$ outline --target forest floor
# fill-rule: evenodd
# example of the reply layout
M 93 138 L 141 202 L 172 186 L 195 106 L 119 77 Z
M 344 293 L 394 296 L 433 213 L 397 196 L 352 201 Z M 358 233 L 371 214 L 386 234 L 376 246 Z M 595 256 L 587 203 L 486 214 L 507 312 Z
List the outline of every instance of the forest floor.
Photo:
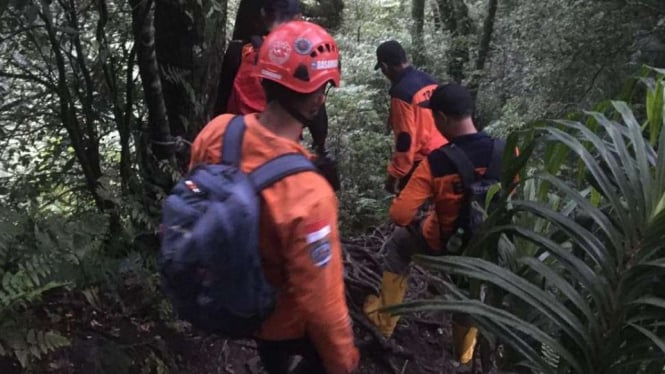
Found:
M 54 352 L 34 363 L 38 373 L 69 374 L 124 373 L 259 374 L 264 373 L 253 341 L 228 341 L 212 336 L 195 335 L 180 323 L 165 325 L 155 314 L 155 308 L 140 302 L 142 293 L 123 295 L 123 303 L 131 305 L 122 313 L 107 308 L 93 307 L 86 298 L 69 293 L 56 294 L 44 303 L 44 319 L 52 322 L 49 328 L 57 329 L 70 339 L 71 346 Z M 359 373 L 436 374 L 457 373 L 451 353 L 450 317 L 445 313 L 418 313 L 403 316 L 392 338 L 386 341 L 361 312 L 364 297 L 378 288 L 380 278 L 379 269 L 380 252 L 389 230 L 385 228 L 360 239 L 345 241 L 345 277 L 350 310 L 354 323 L 355 336 L 360 347 L 362 359 Z M 429 298 L 442 288 L 433 286 L 433 276 L 415 266 L 411 270 L 407 300 Z M 11 360 L 0 358 L 0 374 L 22 373 L 18 364 Z M 132 305 L 143 305 L 143 309 L 131 308 Z M 471 371 L 479 374 L 480 368 Z

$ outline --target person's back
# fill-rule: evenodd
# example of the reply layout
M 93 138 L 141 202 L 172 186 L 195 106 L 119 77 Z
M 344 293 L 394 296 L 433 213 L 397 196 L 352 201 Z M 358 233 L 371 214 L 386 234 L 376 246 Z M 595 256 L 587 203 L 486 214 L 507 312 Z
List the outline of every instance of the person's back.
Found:
M 424 109 L 432 111 L 437 130 L 448 139 L 449 143 L 431 152 L 418 166 L 406 186 L 394 200 L 390 209 L 391 220 L 398 226 L 385 245 L 384 269 L 380 295 L 368 295 L 363 309 L 371 321 L 377 325 L 386 336 L 391 336 L 400 318 L 378 312 L 378 308 L 401 303 L 406 293 L 408 272 L 412 255 L 419 252 L 431 255 L 447 254 L 447 242 L 452 236 L 465 203 L 465 188 L 460 173 L 484 175 L 488 167 L 494 171 L 501 168 L 495 149 L 497 142 L 486 134 L 477 132 L 472 120 L 473 100 L 467 88 L 454 84 L 447 84 L 436 88 L 427 102 L 421 103 Z M 453 341 L 457 358 L 463 364 L 469 364 L 473 355 L 477 331 L 465 315 L 454 314 L 453 319 Z M 471 170 L 460 171 L 453 160 L 448 157 L 453 148 L 456 155 L 459 150 L 464 159 L 469 161 Z M 429 200 L 434 204 L 422 222 L 416 218 L 421 207 Z M 502 144 L 496 150 L 503 149 Z
M 434 78 L 410 65 L 406 58 L 406 53 L 400 44 L 395 41 L 388 41 L 381 44 L 377 49 L 377 63 L 374 68 L 380 70 L 392 83 L 389 93 L 390 97 L 390 110 L 388 122 L 395 138 L 395 148 L 388 167 L 388 177 L 386 188 L 392 193 L 395 182 L 399 181 L 399 189 L 403 188 L 418 165 L 430 152 L 446 143 L 446 139 L 436 130 L 431 111 L 422 108 L 418 105 L 429 98 L 436 86 L 436 82 Z
M 250 42 L 243 46 L 242 53 L 241 62 L 234 80 L 232 88 L 226 108 L 226 113 L 241 114 L 258 113 L 265 109 L 266 101 L 264 93 L 259 80 L 252 76 L 256 62 L 257 54 L 255 46 Z
M 388 170 L 390 174 L 397 176 L 408 174 L 414 165 L 426 158 L 429 153 L 445 144 L 446 140 L 436 129 L 431 111 L 420 107 L 420 103 L 428 100 L 437 85 L 433 77 L 410 66 L 405 68 L 402 74 L 392 86 L 389 93 L 391 98 L 390 113 L 389 121 L 396 137 L 396 151 Z M 407 148 L 402 144 L 408 141 L 403 140 L 407 135 L 411 137 L 411 147 Z
M 231 90 L 226 106 L 226 113 L 241 114 L 247 114 L 261 112 L 266 108 L 266 98 L 259 78 L 253 75 L 257 59 L 257 51 L 263 43 L 263 37 L 256 35 L 251 38 L 251 42 L 244 45 L 242 51 L 240 65 L 233 81 Z M 340 188 L 340 180 L 336 162 L 326 147 L 326 140 L 328 132 L 328 115 L 324 104 L 315 116 L 306 120 L 303 125 L 309 129 L 312 139 L 312 144 L 317 156 L 315 163 L 321 172 L 336 191 Z M 268 32 L 274 28 L 286 22 L 299 19 L 301 15 L 299 0 L 265 0 L 262 5 L 261 12 L 263 16 L 262 22 Z M 295 43 L 293 46 L 284 46 L 277 54 L 303 53 L 298 47 L 309 48 L 307 44 Z M 280 60 L 275 54 L 273 59 Z
M 226 108 L 227 113 L 240 114 L 258 113 L 264 110 L 266 105 L 266 100 L 265 95 L 261 86 L 260 79 L 253 75 L 257 57 L 257 50 L 263 42 L 263 36 L 256 35 L 251 37 L 251 42 L 244 45 L 242 51 L 241 63 L 235 78 Z M 298 0 L 264 0 L 261 7 L 262 19 L 266 33 L 279 25 L 300 18 L 300 6 Z
M 269 373 L 284 373 L 293 355 L 303 355 L 304 372 L 350 373 L 358 362 L 344 290 L 341 247 L 337 225 L 337 198 L 329 185 L 319 173 L 306 171 L 279 180 L 261 192 L 260 247 L 263 268 L 270 283 L 278 289 L 275 311 L 264 322 L 257 337 L 258 350 L 265 367 Z M 339 70 L 336 64 L 320 70 L 309 69 L 307 80 L 297 78 L 294 73 L 298 66 L 312 67 L 320 61 L 337 61 L 339 56 L 335 41 L 322 28 L 307 22 L 293 21 L 280 26 L 267 37 L 258 54 L 257 68 L 252 75 L 262 78 L 268 103 L 263 113 L 244 115 L 246 128 L 242 143 L 241 171 L 249 173 L 268 161 L 290 153 L 297 153 L 312 156 L 297 142 L 304 121 L 313 115 L 325 100 L 325 89 L 328 84 L 339 85 Z M 221 115 L 212 120 L 197 137 L 192 146 L 191 168 L 200 163 L 218 163 L 223 146 L 221 140 L 233 115 Z M 269 58 L 276 44 L 294 42 L 294 37 L 306 34 L 311 47 L 329 46 L 328 53 L 291 54 L 279 65 Z
M 495 153 L 496 141 L 485 133 L 477 131 L 471 117 L 473 105 L 472 99 L 467 89 L 456 84 L 448 84 L 436 89 L 431 100 L 420 104 L 423 109 L 432 112 L 434 116 L 438 116 L 437 129 L 449 139 L 449 143 L 431 152 L 414 173 L 412 181 L 394 201 L 390 211 L 391 218 L 397 225 L 404 226 L 409 224 L 422 204 L 424 195 L 431 196 L 433 205 L 432 213 L 425 218 L 422 227 L 422 232 L 430 248 L 437 252 L 445 251 L 442 246 L 454 232 L 460 211 L 465 202 L 465 186 L 456 162 L 449 155 L 452 149 L 467 161 L 473 169 L 467 175 L 484 175 L 490 165 L 500 167 L 500 157 Z M 503 147 L 501 143 L 496 149 L 502 151 Z
M 403 190 L 391 207 L 390 214 L 392 220 L 397 224 L 403 226 L 408 225 L 421 205 L 421 195 L 426 189 L 432 194 L 433 212 L 424 219 L 422 230 L 425 238 L 431 248 L 437 251 L 443 251 L 442 245 L 455 228 L 456 221 L 463 203 L 464 193 L 464 187 L 460 176 L 452 161 L 447 156 L 442 147 L 431 152 L 418 169 L 413 176 L 414 186 Z M 444 147 L 454 146 L 464 152 L 475 168 L 475 172 L 482 176 L 493 159 L 493 152 L 494 140 L 484 132 L 479 132 L 450 138 L 448 143 Z

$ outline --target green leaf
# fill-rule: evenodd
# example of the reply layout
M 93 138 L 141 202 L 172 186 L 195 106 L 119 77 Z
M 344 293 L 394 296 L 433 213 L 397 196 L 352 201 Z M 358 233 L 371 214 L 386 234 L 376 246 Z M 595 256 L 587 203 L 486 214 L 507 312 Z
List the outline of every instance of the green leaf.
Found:
M 601 325 L 603 329 L 607 327 L 605 323 L 604 319 L 599 319 L 590 308 L 587 300 L 562 276 L 541 262 L 534 258 L 530 257 L 524 257 L 519 260 L 519 262 L 529 267 L 549 282 L 550 284 L 558 289 L 564 297 L 571 301 L 572 305 L 581 312 L 586 317 L 586 321 L 589 325 L 590 329 L 596 334 L 600 333 Z
M 517 201 L 512 203 L 516 210 L 523 210 L 543 218 L 555 225 L 562 230 L 582 248 L 594 261 L 597 265 L 603 269 L 603 274 L 610 282 L 615 283 L 617 279 L 617 275 L 615 271 L 616 261 L 606 250 L 604 244 L 597 237 L 570 218 L 553 210 L 542 204 L 533 202 L 521 201 Z
M 665 131 L 661 130 L 658 142 L 657 149 L 658 150 L 657 159 L 658 161 L 656 165 L 656 184 L 654 188 L 656 192 L 662 194 L 665 190 Z M 665 107 L 663 110 L 665 111 Z
M 533 324 L 518 318 L 510 313 L 497 308 L 492 307 L 475 300 L 461 301 L 427 300 L 429 301 L 417 301 L 405 303 L 394 307 L 386 308 L 388 311 L 399 314 L 433 311 L 445 311 L 457 313 L 461 313 L 485 317 L 485 321 L 498 325 L 502 325 L 530 336 L 539 342 L 547 345 L 551 347 L 564 359 L 570 363 L 579 373 L 592 371 L 588 368 L 583 371 L 581 363 L 556 340 Z M 546 372 L 555 373 L 551 368 Z
M 620 224 L 628 233 L 636 233 L 635 223 L 632 217 L 623 209 L 624 205 L 622 199 L 615 190 L 615 184 L 608 177 L 605 170 L 603 170 L 595 159 L 580 142 L 565 132 L 550 128 L 550 132 L 554 138 L 566 143 L 584 162 L 587 168 L 591 173 L 597 184 L 596 188 L 599 188 L 603 194 L 615 208 L 615 213 Z M 617 251 L 616 258 L 623 258 L 623 246 L 614 247 Z
M 664 109 L 663 95 L 664 89 L 662 81 L 658 81 L 655 85 L 655 87 L 649 87 L 646 97 L 646 107 L 647 119 L 649 123 L 650 143 L 654 147 L 658 140 L 659 133 L 663 123 L 663 115 L 665 108 Z
M 501 178 L 501 185 L 506 187 L 508 189 L 514 184 L 515 177 L 523 171 L 525 166 L 529 160 L 536 146 L 537 142 L 533 139 L 535 132 L 531 130 L 532 131 L 510 134 L 506 142 L 505 152 L 503 156 L 503 172 Z M 525 146 L 521 147 L 517 145 L 520 136 L 525 136 L 527 142 Z M 514 152 L 519 148 L 519 155 L 516 156 Z M 521 175 L 520 178 L 525 179 L 527 175 Z
M 577 191 L 573 189 L 563 180 L 547 174 L 538 174 L 537 177 L 548 181 L 555 187 L 565 193 L 566 198 L 575 201 L 581 210 L 591 217 L 596 225 L 607 235 L 617 252 L 619 248 L 623 246 L 623 236 L 601 210 L 594 206 Z M 616 254 L 614 258 L 618 258 Z
M 640 168 L 646 168 L 648 171 L 649 165 L 638 165 L 632 154 L 628 150 L 626 144 L 625 135 L 621 125 L 615 122 L 610 121 L 597 113 L 590 113 L 599 117 L 598 121 L 602 124 L 612 141 L 613 150 L 609 156 L 611 161 L 616 161 L 616 164 L 609 165 L 611 171 L 617 183 L 621 188 L 624 195 L 630 193 L 634 195 L 634 202 L 628 202 L 638 211 L 633 215 L 642 219 L 644 216 L 644 207 L 647 205 L 649 197 L 645 192 L 644 185 L 649 183 L 642 179 L 639 172 Z M 643 188 L 639 194 L 641 185 Z M 626 183 L 621 183 L 624 179 Z
M 644 305 L 653 306 L 665 310 L 665 299 L 654 297 L 643 297 L 636 300 L 629 302 L 628 305 Z
M 31 355 L 32 356 L 38 358 L 36 359 L 40 359 L 42 354 L 38 346 L 32 345 L 30 345 L 28 349 L 28 350 Z
M 35 330 L 31 329 L 27 332 L 26 339 L 27 343 L 32 344 L 36 344 L 37 342 L 36 337 Z
M 652 181 L 651 166 L 648 160 L 647 151 L 653 151 L 649 144 L 645 141 L 640 127 L 631 110 L 625 102 L 613 101 L 613 106 L 621 115 L 628 129 L 629 139 L 632 145 L 637 173 L 640 177 L 632 182 L 642 189 L 642 199 L 646 205 L 637 207 L 643 212 L 640 218 L 640 224 L 646 216 L 645 212 L 645 208 L 653 205 L 650 194 Z M 633 159 L 628 152 L 619 155 L 621 160 L 627 161 Z M 625 168 L 634 165 L 624 165 Z
M 531 361 L 522 364 L 536 370 L 533 372 L 547 372 L 552 370 L 548 362 L 544 361 L 539 351 L 535 349 L 533 341 L 529 341 L 511 329 L 501 324 L 492 323 L 490 318 L 481 317 L 476 315 L 474 318 L 478 323 L 480 331 L 483 335 L 491 334 L 493 336 L 502 337 L 501 341 L 511 347 L 521 355 L 521 357 L 527 358 Z M 521 366 L 517 362 L 515 366 Z
M 564 267 L 574 275 L 576 280 L 582 284 L 589 292 L 595 303 L 602 313 L 608 313 L 612 310 L 610 298 L 608 294 L 609 285 L 600 278 L 596 276 L 595 272 L 583 261 L 575 256 L 566 249 L 549 239 L 541 235 L 530 230 L 515 226 L 509 226 L 502 228 L 497 228 L 501 230 L 510 230 L 517 234 L 549 251 Z
M 577 344 L 580 350 L 592 345 L 592 340 L 587 334 L 585 326 L 577 317 L 564 307 L 551 295 L 509 271 L 488 261 L 477 258 L 470 258 L 459 256 L 430 257 L 426 256 L 415 256 L 414 260 L 426 266 L 446 273 L 462 275 L 493 284 L 505 290 L 539 311 L 563 329 Z
M 18 349 L 14 350 L 14 354 L 17 359 L 19 362 L 22 368 L 27 368 L 29 355 L 28 354 L 29 352 L 26 347 L 26 349 Z
M 550 142 L 546 145 L 544 161 L 545 169 L 549 174 L 557 174 L 568 157 L 569 153 L 569 149 L 563 144 Z M 549 183 L 545 182 L 540 185 L 538 196 L 539 200 L 545 200 L 549 190 Z
M 661 68 L 654 67 L 650 66 L 645 66 L 649 69 L 661 75 L 665 75 L 665 69 Z
M 487 192 L 486 197 L 484 204 L 484 210 L 485 212 L 489 211 L 489 208 L 492 201 L 497 193 L 501 191 L 501 185 L 500 183 L 496 183 L 491 186 Z
M 47 331 L 44 335 L 44 340 L 53 350 L 55 349 L 69 346 L 71 344 L 70 340 L 65 337 L 54 331 Z
M 632 323 L 627 324 L 632 327 L 651 340 L 660 351 L 664 354 L 665 354 L 665 340 L 662 339 L 650 331 L 645 329 L 642 327 Z

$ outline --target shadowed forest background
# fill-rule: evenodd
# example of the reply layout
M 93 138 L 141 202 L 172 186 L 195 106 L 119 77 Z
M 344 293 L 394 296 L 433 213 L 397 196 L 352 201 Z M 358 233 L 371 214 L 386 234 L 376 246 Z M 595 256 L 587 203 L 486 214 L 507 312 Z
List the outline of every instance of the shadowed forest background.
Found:
M 661 0 L 308 0 L 303 3 L 305 16 L 329 29 L 341 47 L 342 86 L 328 94 L 329 146 L 341 166 L 340 223 L 344 237 L 347 291 L 359 340 L 364 342 L 362 373 L 452 373 L 448 312 L 463 311 L 473 315 L 484 337 L 474 368 L 475 372 L 620 373 L 663 373 L 665 368 L 665 137 L 664 131 L 665 3 Z M 160 291 L 156 265 L 160 201 L 186 169 L 189 144 L 205 124 L 219 112 L 220 79 L 228 40 L 248 37 L 247 24 L 258 13 L 255 0 L 235 0 L 5 0 L 0 2 L 0 221 L 0 373 L 259 373 L 252 342 L 229 342 L 200 334 L 175 319 Z M 376 46 L 389 38 L 402 42 L 412 63 L 443 82 L 456 81 L 469 85 L 476 99 L 476 125 L 522 149 L 520 156 L 506 155 L 503 185 L 514 187 L 516 195 L 501 194 L 502 208 L 490 216 L 483 232 L 462 257 L 419 258 L 408 299 L 415 300 L 397 311 L 406 314 L 393 342 L 382 341 L 358 315 L 360 300 L 379 283 L 376 262 L 390 227 L 386 216 L 391 197 L 382 189 L 393 140 L 387 126 L 389 82 L 374 67 Z M 450 281 L 449 274 L 469 278 L 471 292 Z M 482 285 L 485 297 L 481 303 L 475 291 Z M 519 173 L 520 184 L 509 183 Z

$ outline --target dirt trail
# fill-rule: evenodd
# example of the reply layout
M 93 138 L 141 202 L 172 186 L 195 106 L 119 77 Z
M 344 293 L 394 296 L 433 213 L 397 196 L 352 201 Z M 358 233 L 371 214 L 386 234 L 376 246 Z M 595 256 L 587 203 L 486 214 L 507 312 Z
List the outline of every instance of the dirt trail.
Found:
M 124 306 L 132 309 L 119 311 L 113 300 L 105 300 L 106 308 L 93 308 L 80 294 L 64 293 L 52 295 L 45 303 L 45 315 L 65 316 L 54 326 L 44 326 L 62 332 L 71 340 L 72 345 L 49 355 L 36 364 L 38 373 L 70 374 L 125 373 L 258 374 L 263 372 L 253 341 L 226 341 L 215 337 L 192 334 L 179 323 L 164 325 L 155 313 L 155 307 L 148 298 L 159 300 L 154 291 L 146 291 L 144 287 L 130 287 L 122 298 Z M 456 373 L 450 355 L 450 320 L 447 314 L 426 313 L 403 316 L 391 340 L 386 341 L 363 315 L 361 309 L 364 298 L 378 287 L 380 279 L 379 266 L 380 252 L 390 229 L 386 227 L 360 238 L 344 242 L 346 288 L 356 339 L 361 349 L 362 360 L 359 373 L 390 373 L 439 374 Z M 406 300 L 429 298 L 442 289 L 433 286 L 435 278 L 419 267 L 412 267 Z M 15 361 L 0 358 L 0 374 L 22 373 Z

